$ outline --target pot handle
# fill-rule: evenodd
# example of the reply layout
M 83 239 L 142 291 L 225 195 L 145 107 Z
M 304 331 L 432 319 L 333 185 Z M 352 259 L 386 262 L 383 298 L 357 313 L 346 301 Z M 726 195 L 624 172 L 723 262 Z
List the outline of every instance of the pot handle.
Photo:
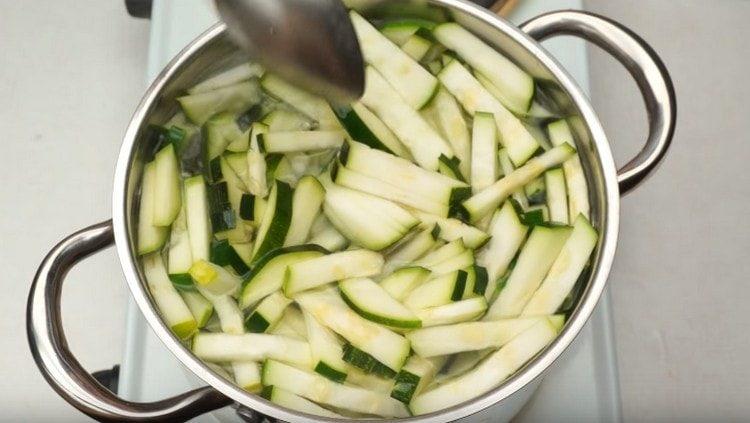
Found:
M 114 241 L 112 222 L 107 220 L 74 233 L 57 244 L 48 254 L 40 265 L 31 286 L 27 306 L 27 335 L 33 357 L 45 378 L 60 396 L 82 412 L 99 421 L 182 421 L 230 404 L 231 400 L 210 387 L 204 387 L 164 400 L 148 403 L 137 403 L 121 399 L 97 382 L 79 363 L 68 348 L 61 321 L 60 307 L 62 284 L 68 271 L 81 260 L 112 245 Z
M 649 124 L 649 134 L 643 149 L 631 160 L 618 170 L 618 182 L 621 195 L 627 194 L 643 181 L 656 169 L 663 159 L 673 138 L 676 116 L 676 104 L 674 88 L 671 79 L 665 66 L 657 54 L 641 37 L 622 25 L 605 17 L 588 12 L 567 10 L 552 12 L 538 16 L 520 25 L 520 29 L 536 40 L 541 41 L 547 38 L 560 35 L 572 35 L 594 43 L 616 58 L 629 72 L 635 80 L 640 90 L 646 106 Z

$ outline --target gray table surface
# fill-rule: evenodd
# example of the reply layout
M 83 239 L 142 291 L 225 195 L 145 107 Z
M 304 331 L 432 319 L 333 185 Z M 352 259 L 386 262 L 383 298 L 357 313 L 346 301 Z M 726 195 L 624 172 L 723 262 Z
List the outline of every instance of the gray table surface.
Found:
M 674 78 L 678 96 L 678 126 L 673 150 L 656 176 L 623 200 L 620 244 L 611 279 L 623 413 L 626 421 L 705 420 L 715 419 L 745 421 L 750 417 L 750 337 L 746 333 L 745 311 L 750 299 L 747 283 L 750 229 L 745 216 L 750 202 L 750 179 L 743 166 L 750 158 L 747 70 L 750 66 L 750 2 L 739 0 L 642 0 L 638 2 L 586 0 L 586 8 L 622 21 L 644 37 L 661 53 Z M 79 421 L 84 418 L 65 404 L 47 386 L 30 360 L 22 323 L 28 282 L 45 251 L 62 235 L 109 216 L 112 172 L 122 132 L 142 92 L 149 23 L 128 18 L 121 2 L 40 0 L 32 2 L 0 0 L 0 132 L 4 150 L 0 158 L 0 203 L 4 208 L 0 216 L 2 285 L 0 331 L 6 337 L 0 359 L 0 403 L 5 406 L 1 420 L 14 421 Z M 114 253 L 110 250 L 72 272 L 64 297 L 63 310 L 71 347 L 91 370 L 108 367 L 120 358 L 126 293 Z M 590 61 L 592 98 L 620 162 L 632 155 L 646 135 L 645 114 L 635 86 L 616 62 L 592 48 Z

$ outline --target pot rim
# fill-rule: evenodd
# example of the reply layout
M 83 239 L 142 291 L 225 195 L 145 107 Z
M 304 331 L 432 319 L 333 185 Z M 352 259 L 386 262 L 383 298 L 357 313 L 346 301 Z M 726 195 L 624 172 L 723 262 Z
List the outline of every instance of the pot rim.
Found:
M 428 0 L 433 4 L 457 11 L 483 21 L 505 34 L 527 50 L 543 64 L 573 101 L 588 129 L 597 151 L 605 197 L 601 213 L 600 241 L 598 265 L 592 272 L 589 284 L 583 294 L 579 305 L 571 315 L 557 338 L 531 361 L 496 388 L 467 402 L 434 413 L 396 420 L 400 422 L 447 422 L 470 416 L 504 400 L 536 379 L 559 357 L 578 335 L 594 310 L 605 287 L 613 261 L 619 231 L 619 193 L 616 168 L 606 136 L 594 111 L 583 91 L 562 66 L 533 39 L 516 27 L 488 10 L 462 0 Z M 136 257 L 130 245 L 127 226 L 127 192 L 139 131 L 157 102 L 167 82 L 176 76 L 192 57 L 225 32 L 225 26 L 218 22 L 190 43 L 168 63 L 146 91 L 127 128 L 116 165 L 113 196 L 113 225 L 117 252 L 130 290 L 140 310 L 152 329 L 167 347 L 184 365 L 205 382 L 239 403 L 260 413 L 290 422 L 305 421 L 351 421 L 337 419 L 323 418 L 282 408 L 256 395 L 244 391 L 211 370 L 176 338 L 163 322 L 139 276 Z

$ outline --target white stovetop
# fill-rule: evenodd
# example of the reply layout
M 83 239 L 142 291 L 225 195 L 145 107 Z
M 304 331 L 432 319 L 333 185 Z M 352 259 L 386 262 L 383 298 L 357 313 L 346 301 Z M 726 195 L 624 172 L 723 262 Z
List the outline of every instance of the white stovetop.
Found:
M 606 292 L 597 310 L 579 337 L 549 372 L 538 391 L 517 417 L 517 421 L 619 421 L 621 417 L 609 300 Z M 140 400 L 156 400 L 201 385 L 200 381 L 188 374 L 166 349 L 147 326 L 136 306 L 131 301 L 128 313 L 126 352 L 122 362 L 120 381 L 120 393 L 125 399 Z M 187 43 L 215 21 L 210 4 L 204 0 L 183 0 L 179 2 L 154 0 L 148 70 L 149 80 L 155 76 L 165 63 Z M 556 39 L 544 44 L 556 57 L 587 92 L 588 76 L 586 51 L 582 42 L 569 39 Z M 532 0 L 522 2 L 511 18 L 516 23 L 545 11 L 566 8 L 581 8 L 581 0 Z M 206 416 L 196 421 L 216 421 L 212 417 Z

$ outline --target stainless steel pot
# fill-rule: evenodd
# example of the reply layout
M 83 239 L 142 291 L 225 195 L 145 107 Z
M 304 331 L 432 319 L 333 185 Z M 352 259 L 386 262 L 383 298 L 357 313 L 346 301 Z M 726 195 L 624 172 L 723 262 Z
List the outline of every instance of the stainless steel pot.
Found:
M 78 409 L 96 419 L 121 421 L 182 420 L 234 403 L 246 418 L 268 417 L 291 422 L 335 421 L 290 411 L 240 389 L 212 371 L 178 341 L 163 322 L 152 300 L 137 261 L 134 245 L 136 195 L 138 191 L 143 160 L 143 134 L 148 124 L 165 122 L 175 111 L 174 97 L 203 77 L 241 58 L 241 54 L 226 37 L 224 25 L 215 25 L 191 43 L 170 62 L 147 90 L 126 132 L 117 164 L 113 194 L 113 219 L 89 227 L 69 236 L 53 248 L 41 264 L 31 287 L 27 309 L 27 332 L 33 356 L 46 379 L 61 396 Z M 497 388 L 466 403 L 432 414 L 406 419 L 412 422 L 445 422 L 465 419 L 491 421 L 512 416 L 532 393 L 540 377 L 577 336 L 591 314 L 605 286 L 617 245 L 620 196 L 632 190 L 653 171 L 664 157 L 672 138 L 676 115 L 674 90 L 667 71 L 655 52 L 636 34 L 609 19 L 585 12 L 561 11 L 542 15 L 516 27 L 483 8 L 462 0 L 389 0 L 445 9 L 455 20 L 507 54 L 536 78 L 544 81 L 545 90 L 569 116 L 589 185 L 593 222 L 601 234 L 587 282 L 567 323 L 557 339 L 521 370 Z M 60 316 L 60 297 L 63 281 L 68 270 L 84 258 L 109 246 L 114 242 L 132 295 L 155 333 L 178 359 L 209 386 L 155 403 L 134 403 L 120 399 L 100 385 L 84 370 L 67 347 Z M 618 170 L 614 163 L 606 136 L 587 98 L 567 73 L 537 42 L 557 35 L 573 35 L 593 42 L 617 58 L 637 81 L 648 111 L 649 135 L 644 147 L 636 157 Z

